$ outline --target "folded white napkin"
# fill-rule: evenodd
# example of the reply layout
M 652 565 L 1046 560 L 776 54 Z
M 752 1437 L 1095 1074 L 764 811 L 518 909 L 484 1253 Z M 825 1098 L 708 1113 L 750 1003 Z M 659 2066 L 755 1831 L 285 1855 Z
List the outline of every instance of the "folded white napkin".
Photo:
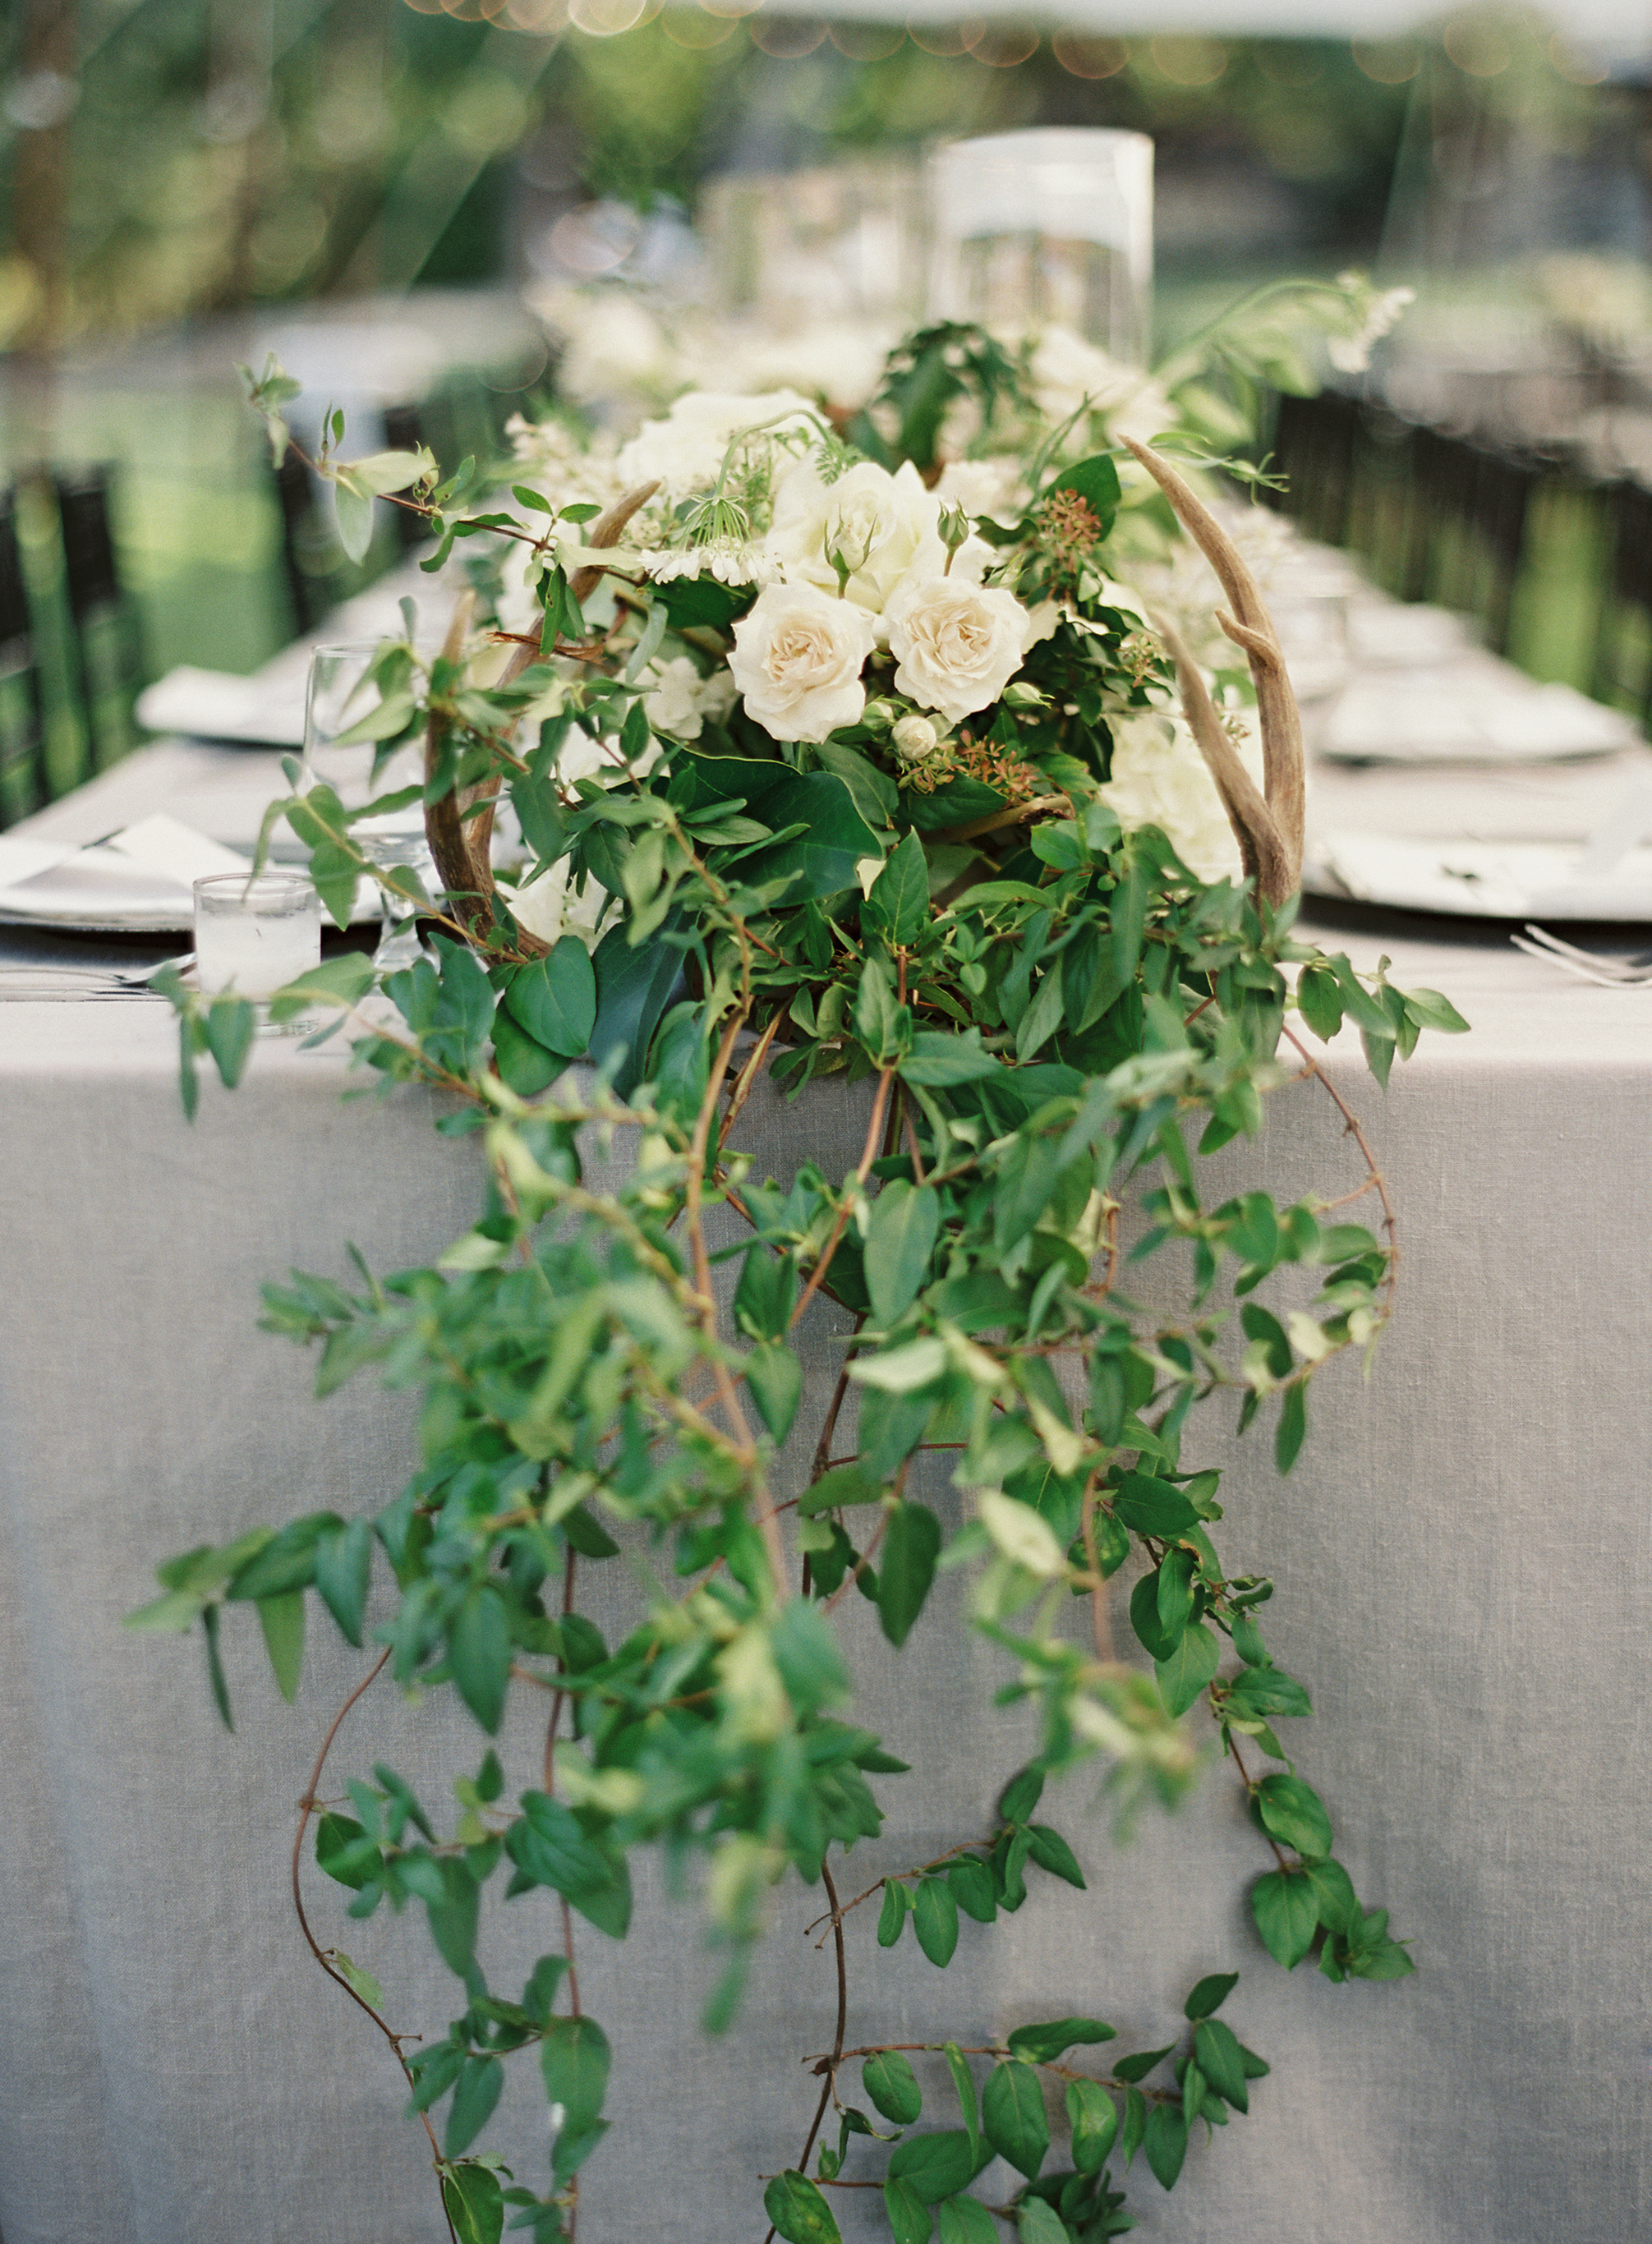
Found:
M 0 912 L 8 916 L 142 929 L 178 929 L 189 926 L 193 917 L 193 882 L 199 877 L 247 870 L 247 858 L 164 814 L 154 814 L 90 848 L 68 849 L 21 837 L 0 835 Z
M 289 666 L 284 673 L 240 675 L 179 665 L 145 690 L 135 705 L 139 723 L 150 731 L 269 746 L 301 747 L 304 735 L 305 671 Z

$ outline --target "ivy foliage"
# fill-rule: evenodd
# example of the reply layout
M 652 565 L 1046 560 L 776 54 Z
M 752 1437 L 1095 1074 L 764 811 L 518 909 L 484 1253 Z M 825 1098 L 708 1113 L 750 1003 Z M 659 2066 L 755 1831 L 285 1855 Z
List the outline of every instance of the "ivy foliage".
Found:
M 483 1180 L 478 1220 L 430 1267 L 270 1285 L 265 1328 L 317 1352 L 320 1396 L 366 1372 L 419 1400 L 417 1462 L 404 1484 L 367 1514 L 314 1513 L 169 1560 L 136 1627 L 203 1627 L 213 1691 L 229 1720 L 218 1635 L 227 1608 L 255 1607 L 281 1692 L 295 1694 L 312 1614 L 426 1694 L 449 1686 L 487 1740 L 525 1692 L 547 1710 L 545 1767 L 514 1792 L 491 1744 L 440 1818 L 382 1761 L 315 1821 L 314 1855 L 355 1919 L 416 1908 L 464 1997 L 449 2031 L 404 2060 L 411 2109 L 430 2116 L 445 2211 L 462 2244 L 495 2244 L 508 2214 L 540 2244 L 568 2233 L 583 2168 L 603 2139 L 612 2050 L 555 1942 L 519 1990 L 490 1986 L 476 1955 L 483 1907 L 565 1902 L 580 1939 L 626 1937 L 635 1849 L 653 1845 L 701 1888 L 714 1964 L 704 2022 L 730 2025 L 773 1886 L 792 1875 L 823 1889 L 841 1973 L 847 1933 L 832 1867 L 882 1831 L 899 1752 L 852 1720 L 854 1680 L 834 1614 L 856 1595 L 896 1646 L 934 1631 L 937 1581 L 961 1571 L 966 1623 L 1004 1654 L 1003 1701 L 1025 1707 L 1033 1748 L 986 1831 L 869 1889 L 854 1935 L 951 1967 L 1043 1878 L 1082 1895 L 1080 1860 L 1039 1808 L 1047 1780 L 1100 1770 L 1121 1817 L 1186 1796 L 1215 1743 L 1242 1785 L 1258 1833 L 1251 1909 L 1260 1947 L 1289 1970 L 1312 1955 L 1330 1980 L 1403 1977 L 1411 1957 L 1338 1862 L 1330 1813 L 1297 1764 L 1309 1691 L 1273 1661 L 1259 1621 L 1274 1585 L 1223 1560 L 1220 1471 L 1204 1461 L 1211 1409 L 1269 1421 L 1279 1470 L 1297 1463 L 1314 1383 L 1340 1354 L 1369 1351 L 1388 1315 L 1393 1249 L 1376 1173 L 1283 1206 L 1250 1176 L 1267 1096 L 1316 1065 L 1300 1040 L 1356 1024 L 1378 1082 L 1425 1030 L 1464 1026 L 1446 1000 L 1320 953 L 1243 885 L 1197 879 L 1156 828 L 1125 832 L 1103 800 L 1113 713 L 1143 705 L 1159 673 L 1106 574 L 1119 482 L 1110 458 L 1064 459 L 1057 447 L 999 553 L 1025 601 L 1060 598 L 1082 626 L 1046 641 L 948 771 L 913 775 L 879 706 L 817 748 L 770 741 L 736 711 L 683 740 L 651 727 L 638 650 L 721 664 L 741 596 L 706 579 L 628 596 L 589 625 L 543 510 L 489 521 L 538 557 L 546 650 L 500 690 L 390 645 L 363 739 L 430 739 L 427 802 L 502 784 L 541 875 L 560 869 L 596 926 L 529 944 L 501 896 L 482 931 L 431 897 L 429 955 L 383 978 L 355 953 L 334 957 L 275 1001 L 276 1017 L 320 1017 L 381 1089 L 435 1087 L 438 1129 L 473 1139 Z M 762 2194 L 789 2244 L 833 2244 L 832 2192 L 870 2160 L 897 2244 L 984 2244 L 1006 2221 L 1030 2244 L 1088 2244 L 1132 2226 L 1118 2178 L 1136 2159 L 1168 2190 L 1198 2130 L 1227 2126 L 1268 2070 L 1218 2015 L 1237 1973 L 1195 1986 L 1180 2038 L 1086 2069 L 1114 2028 L 1089 2016 L 1025 2024 L 986 2050 L 938 2037 L 958 2111 L 933 2130 L 905 2051 L 828 2049 L 808 2147 Z M 741 1146 L 741 1114 L 762 1073 L 793 1099 L 828 1077 L 863 1086 L 864 1150 L 848 1175 L 810 1159 L 805 1095 L 790 1174 L 761 1176 Z M 553 2127 L 549 2173 L 519 2183 L 477 2149 L 511 2062 L 539 2065 Z M 340 922 L 365 860 L 338 796 L 317 787 L 282 806 Z M 200 1057 L 234 1084 L 253 1044 L 251 1009 L 175 985 L 189 1098 Z M 804 1424 L 795 1334 L 817 1294 L 853 1317 L 827 1423 Z M 586 1586 L 622 1563 L 647 1584 L 635 1626 L 610 1643 L 585 1610 Z M 947 339 L 947 380 L 1003 382 L 1003 368 Z M 1064 2092 L 1068 2163 L 1052 2165 L 1045 2080 Z M 376 1987 L 335 1950 L 321 1961 L 376 2016 Z M 1151 1262 L 1175 1308 L 1144 1308 L 1125 1281 Z M 890 376 L 903 397 L 926 363 L 921 337 Z M 977 2187 L 995 2158 L 1011 2178 L 1003 2202 Z M 586 777 L 564 775 L 572 742 L 596 747 Z M 842 2100 L 855 2061 L 865 2104 Z

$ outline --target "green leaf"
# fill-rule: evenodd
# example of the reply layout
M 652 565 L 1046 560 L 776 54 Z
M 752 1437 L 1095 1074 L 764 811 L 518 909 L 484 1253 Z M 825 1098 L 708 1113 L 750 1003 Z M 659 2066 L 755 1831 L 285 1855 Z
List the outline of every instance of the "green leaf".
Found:
M 1244 2113 L 1249 2108 L 1242 2058 L 1240 2045 L 1229 2028 L 1220 2019 L 1206 2017 L 1196 2022 L 1194 2036 L 1194 2054 L 1199 2067 L 1210 2085 L 1234 2108 Z
M 221 995 L 213 999 L 206 1012 L 206 1032 L 207 1045 L 225 1088 L 234 1088 L 240 1080 L 255 1039 L 256 1018 L 254 1006 L 247 999 Z
M 777 1445 L 784 1443 L 802 1399 L 803 1374 L 800 1358 L 781 1341 L 762 1342 L 744 1359 L 743 1372 L 763 1423 Z
M 979 2200 L 966 2195 L 958 2195 L 941 2201 L 937 2208 L 938 2244 L 998 2244 L 998 2229 L 991 2214 Z
M 589 1049 L 597 1016 L 597 981 L 591 954 L 579 936 L 570 935 L 561 937 L 548 956 L 516 969 L 504 988 L 504 1009 L 538 1044 L 566 1058 L 579 1058 Z
M 904 1080 L 922 1088 L 946 1088 L 1003 1074 L 1004 1065 L 983 1047 L 979 1028 L 972 1028 L 961 1034 L 920 1030 L 913 1035 L 910 1049 L 901 1060 L 898 1071 Z
M 488 1584 L 471 1587 L 449 1628 L 448 1646 L 455 1684 L 470 1711 L 486 1731 L 496 1734 L 501 1721 L 509 1684 L 512 1653 L 511 1623 L 503 1598 Z
M 1188 1626 L 1168 1658 L 1155 1660 L 1155 1674 L 1161 1697 L 1168 1713 L 1175 1718 L 1188 1711 L 1214 1677 L 1220 1663 L 1221 1649 L 1217 1637 L 1200 1622 Z
M 764 2193 L 764 2209 L 775 2231 L 790 2244 L 841 2244 L 840 2232 L 823 2195 L 815 2185 L 796 2170 L 788 2170 L 771 2180 Z
M 1287 1386 L 1283 1398 L 1275 1444 L 1276 1470 L 1283 1476 L 1290 1472 L 1300 1451 L 1307 1430 L 1306 1397 L 1307 1380 L 1300 1379 Z
M 342 548 L 349 562 L 358 564 L 364 559 L 373 540 L 373 501 L 370 493 L 349 480 L 342 470 L 335 480 L 334 489 L 337 533 Z
M 1161 1538 L 1173 1538 L 1200 1522 L 1198 1511 L 1176 1485 L 1134 1471 L 1126 1475 L 1110 1499 L 1114 1514 L 1136 1533 Z
M 1053 481 L 1045 497 L 1057 490 L 1073 490 L 1086 502 L 1098 519 L 1100 538 L 1107 536 L 1121 503 L 1121 492 L 1117 470 L 1111 457 L 1103 454 L 1091 456 L 1066 470 Z
M 362 1644 L 363 1616 L 370 1571 L 372 1537 L 369 1523 L 360 1517 L 316 1543 L 315 1559 L 315 1585 L 347 1641 L 358 1647 Z
M 1036 1766 L 1028 1766 L 1017 1773 L 1005 1786 L 997 1803 L 997 1815 L 1000 1824 L 1013 1825 L 1027 1822 L 1041 1800 L 1045 1781 L 1044 1771 Z
M 896 1646 L 903 1645 L 924 1602 L 933 1579 L 941 1542 L 941 1526 L 936 1515 L 922 1504 L 903 1501 L 893 1509 L 884 1542 L 877 1597 L 880 1621 L 886 1638 Z
M 471 2056 L 464 2064 L 450 2111 L 443 2139 L 444 2156 L 457 2158 L 471 2145 L 488 2121 L 501 2095 L 504 2080 L 504 2066 L 497 2058 Z
M 1049 2144 L 1049 2131 L 1040 2085 L 1032 2066 L 1014 2058 L 994 2065 L 987 2078 L 982 2099 L 983 2120 L 986 2135 L 994 2148 L 1030 2180 L 1036 2179 Z
M 884 2196 L 886 2213 L 896 2244 L 928 2244 L 933 2232 L 933 2217 L 909 2181 L 892 2178 L 884 2183 Z
M 1308 1692 L 1298 1681 L 1270 1666 L 1243 1668 L 1229 1686 L 1229 1705 L 1235 1712 L 1265 1720 L 1288 1717 L 1303 1717 L 1312 1713 Z M 1241 1627 L 1236 1621 L 1234 1632 L 1236 1646 L 1240 1643 Z M 1249 1637 L 1257 1636 L 1253 1626 L 1247 1632 Z
M 863 906 L 863 921 L 881 929 L 892 947 L 911 946 L 917 943 L 929 923 L 930 894 L 928 869 L 922 844 L 916 831 L 910 831 L 884 863 Z
M 563 2131 L 579 2135 L 599 2119 L 606 2097 L 612 2061 L 612 2050 L 603 2029 L 589 2018 L 559 2017 L 551 2022 L 541 2045 L 540 2063 L 547 2103 L 564 2107 Z
M 479 1889 L 463 1861 L 449 1857 L 434 1865 L 442 1881 L 443 1896 L 440 1901 L 426 1900 L 426 1913 L 432 1940 L 443 1960 L 457 1977 L 466 1978 L 474 1966 L 474 1948 L 479 1914 Z
M 1314 1893 L 1319 1923 L 1332 1933 L 1357 1933 L 1361 1922 L 1361 1910 L 1351 1880 L 1343 1866 L 1332 1859 L 1310 1863 L 1305 1873 Z
M 1147 2105 L 1145 2098 L 1138 2088 L 1132 2086 L 1127 2089 L 1121 2146 L 1127 2170 L 1142 2142 L 1146 2126 Z
M 1209 2017 L 1217 2010 L 1237 1983 L 1240 1974 L 1233 1973 L 1207 1975 L 1195 1984 L 1184 2006 L 1184 2016 L 1191 2021 L 1198 2021 Z
M 268 1656 L 283 1699 L 291 1705 L 295 1700 L 301 1668 L 305 1631 L 305 1599 L 301 1590 L 259 1599 L 258 1611 Z
M 928 2205 L 957 2194 L 974 2178 L 975 2161 L 967 2133 L 960 2130 L 931 2132 L 905 2139 L 892 2153 L 889 2171 L 891 2178 L 908 2180 L 922 2201 Z
M 1263 1825 L 1271 1835 L 1305 1855 L 1329 1855 L 1333 1842 L 1330 1820 L 1318 1795 L 1301 1778 L 1280 1773 L 1263 1778 L 1254 1792 Z
M 951 1863 L 945 1875 L 960 1909 L 979 1923 L 992 1923 L 997 1916 L 996 1895 L 989 1867 L 978 1856 L 970 1855 Z
M 1143 2146 L 1146 2160 L 1155 2178 L 1167 2191 L 1173 2187 L 1181 2172 L 1187 2149 L 1188 2130 L 1181 2112 L 1172 2105 L 1154 2104 L 1148 2113 Z
M 1033 1860 L 1046 1871 L 1080 1890 L 1086 1890 L 1086 1882 L 1077 1860 L 1066 1841 L 1050 1827 L 1039 1824 L 1029 1826 L 1030 1849 Z
M 1330 1042 L 1338 1032 L 1342 1025 L 1344 1007 L 1336 974 L 1327 966 L 1313 963 L 1303 967 L 1297 981 L 1297 993 L 1299 1008 L 1308 1026 L 1322 1041 Z
M 358 1891 L 381 1876 L 383 1858 L 379 1846 L 354 1819 L 329 1812 L 320 1818 L 316 1828 L 315 1853 L 318 1867 L 335 1882 Z
M 370 959 L 362 953 L 348 952 L 325 961 L 284 986 L 269 1003 L 270 1023 L 279 1025 L 295 1020 L 322 1004 L 340 1010 L 356 1004 L 373 984 L 374 974 Z
M 1448 999 L 1437 991 L 1425 989 L 1402 992 L 1405 1010 L 1416 1025 L 1446 1033 L 1467 1033 L 1470 1025 Z
M 591 1058 L 595 1065 L 613 1068 L 615 1092 L 623 1098 L 641 1080 L 648 1049 L 667 999 L 681 972 L 681 955 L 657 936 L 651 942 L 633 947 L 624 924 L 616 924 L 605 934 L 592 957 L 598 994 L 597 1017 L 589 1040 Z
M 869 2098 L 881 2115 L 902 2127 L 912 2125 L 922 2114 L 922 2093 L 909 2058 L 898 2051 L 884 2051 L 870 2057 L 863 2065 L 862 2081 Z
M 877 1939 L 880 1945 L 891 1948 L 898 1940 L 911 1907 L 911 1897 L 905 1886 L 897 1880 L 890 1878 L 885 1884 L 877 1927 Z
M 821 765 L 843 781 L 861 817 L 875 829 L 886 826 L 894 815 L 900 799 L 897 785 L 862 753 L 829 740 L 816 747 L 815 754 Z
M 799 1511 L 807 1517 L 832 1510 L 879 1501 L 884 1492 L 881 1484 L 869 1478 L 857 1462 L 852 1462 L 830 1469 L 810 1485 L 799 1501 Z
M 732 1305 L 737 1324 L 755 1340 L 782 1340 L 788 1332 L 798 1288 L 796 1265 L 789 1256 L 776 1256 L 759 1240 L 748 1248 Z
M 863 1263 L 875 1319 L 885 1329 L 892 1326 L 916 1298 L 928 1274 L 940 1223 L 940 1196 L 928 1186 L 917 1187 L 900 1178 L 887 1183 L 872 1205 Z
M 589 1921 L 615 1938 L 623 1938 L 628 1929 L 632 1903 L 629 1874 L 624 1856 L 589 1836 L 573 1810 L 543 1793 L 531 1790 L 522 1795 L 523 1815 L 505 1834 L 505 1849 L 526 1876 L 562 1894 Z
M 1023 2244 L 1070 2244 L 1068 2231 L 1053 2207 L 1041 2197 L 1029 2196 L 1024 2199 L 1017 2209 L 1016 2217 L 1019 2234 Z
M 958 1914 L 957 1903 L 949 1883 L 942 1878 L 931 1876 L 920 1880 L 914 1903 L 915 1932 L 919 1945 L 931 1964 L 942 1968 L 950 1963 L 958 1938 Z
M 850 1689 L 850 1680 L 831 1626 L 820 1607 L 802 1599 L 792 1599 L 781 1609 L 769 1634 L 771 1650 L 786 1693 L 799 1717 L 807 1717 L 848 1698 Z
M 1132 2084 L 1140 2082 L 1165 2058 L 1172 2053 L 1175 2045 L 1171 2044 L 1152 2051 L 1136 2052 L 1131 2055 L 1114 2061 L 1111 2071 L 1116 2077 Z
M 1094 2175 L 1101 2172 L 1111 2152 L 1118 2131 L 1119 2113 L 1112 2097 L 1095 2081 L 1082 2079 L 1068 2082 L 1065 2097 L 1072 2133 L 1072 2154 L 1074 2166 L 1080 2173 Z
M 1251 1894 L 1252 1912 L 1262 1939 L 1274 1958 L 1289 1970 L 1309 1953 L 1318 1923 L 1318 1909 L 1313 1889 L 1305 1874 L 1273 1871 L 1260 1878 Z
M 507 1086 L 523 1098 L 534 1098 L 563 1072 L 567 1063 L 526 1034 L 502 1004 L 496 1014 L 491 1028 L 496 1070 Z
M 972 2159 L 978 2164 L 980 2125 L 977 2096 L 972 2075 L 967 2062 L 956 2045 L 950 2042 L 944 2045 L 944 2052 L 959 2102 L 961 2115 L 971 2147 Z
M 488 2167 L 466 2162 L 444 2173 L 442 2182 L 444 2206 L 458 2244 L 499 2244 L 504 2225 L 504 2203 L 502 2186 L 496 2173 Z
M 1070 2047 L 1096 2045 L 1116 2038 L 1115 2029 L 1102 2021 L 1083 2017 L 1071 2017 L 1044 2024 L 1026 2024 L 1013 2029 L 1007 2038 L 1007 2045 L 1013 2054 L 1033 2063 L 1051 2063 Z

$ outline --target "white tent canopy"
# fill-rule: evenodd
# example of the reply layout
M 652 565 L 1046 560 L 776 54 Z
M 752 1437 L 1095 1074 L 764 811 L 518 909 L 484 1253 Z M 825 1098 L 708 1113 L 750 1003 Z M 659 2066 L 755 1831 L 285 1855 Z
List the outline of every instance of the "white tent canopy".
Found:
M 1401 36 L 1477 10 L 1419 4 L 1419 0 L 1061 0 L 985 6 L 983 0 L 763 0 L 767 12 L 940 24 L 984 15 L 1019 15 L 1074 30 L 1117 35 L 1176 35 L 1332 37 L 1378 40 Z M 1571 0 L 1554 18 L 1571 44 L 1626 55 L 1652 51 L 1652 0 Z

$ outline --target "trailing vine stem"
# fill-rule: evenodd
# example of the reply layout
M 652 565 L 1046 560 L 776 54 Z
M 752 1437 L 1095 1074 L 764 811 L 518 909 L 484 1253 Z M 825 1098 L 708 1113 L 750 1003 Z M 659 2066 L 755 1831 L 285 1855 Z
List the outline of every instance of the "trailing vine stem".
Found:
M 387 1646 L 364 1678 L 350 1692 L 335 1715 L 317 1754 L 299 1812 L 290 1860 L 290 1888 L 295 1911 L 304 1939 L 316 1964 L 374 2023 L 387 2041 L 410 2087 L 415 2085 L 414 2076 L 403 2054 L 402 2042 L 413 2037 L 396 2034 L 376 2007 L 364 1997 L 337 1969 L 315 1937 L 302 1899 L 301 1874 L 303 1841 L 317 1801 L 316 1792 L 333 1745 L 347 1715 L 376 1680 L 393 1654 Z M 441 2164 L 441 2151 L 427 2112 L 420 2114 L 438 2176 Z M 459 2244 L 443 2200 L 443 2212 L 451 2244 Z

